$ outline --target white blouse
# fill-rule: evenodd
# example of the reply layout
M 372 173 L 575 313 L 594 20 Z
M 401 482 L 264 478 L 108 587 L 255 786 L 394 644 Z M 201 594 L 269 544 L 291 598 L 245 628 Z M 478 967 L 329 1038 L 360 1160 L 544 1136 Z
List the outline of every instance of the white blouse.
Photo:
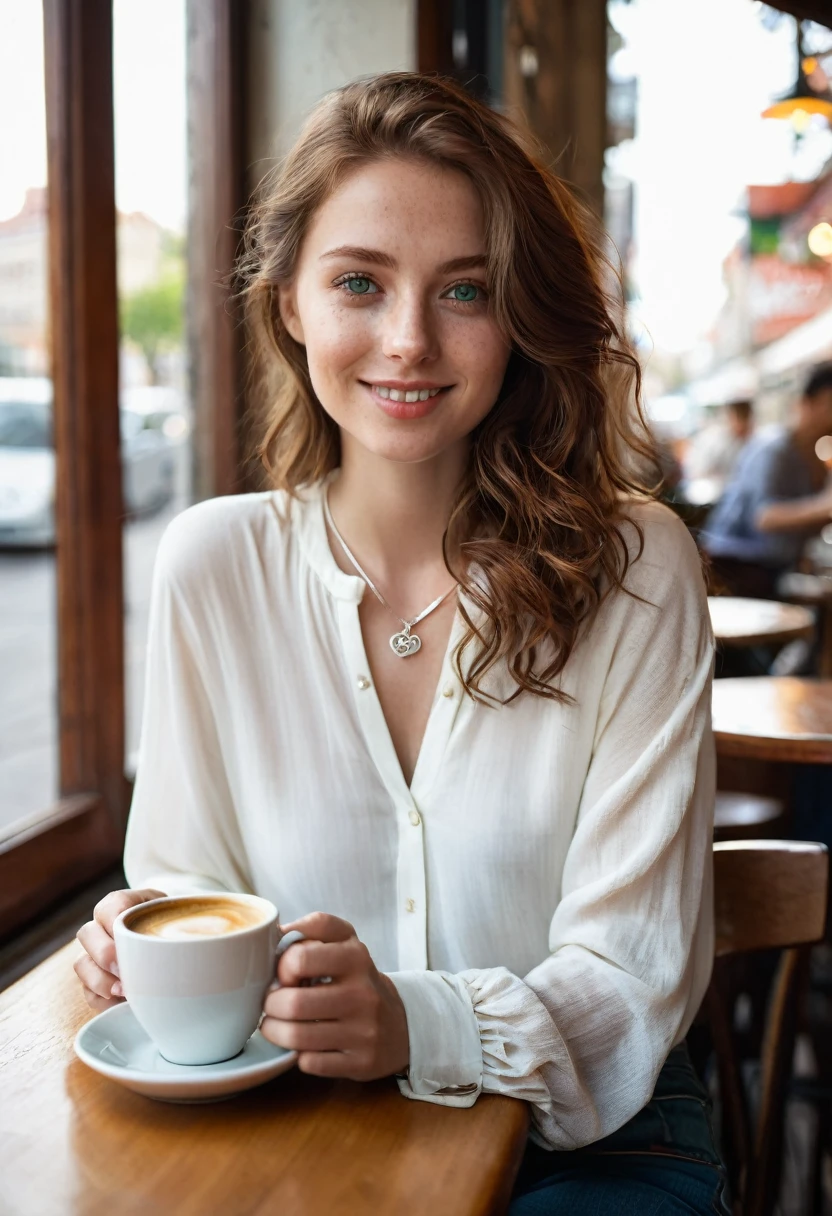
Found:
M 410 1074 L 399 1085 L 408 1097 L 468 1107 L 481 1091 L 509 1095 L 532 1103 L 534 1139 L 550 1148 L 573 1149 L 611 1133 L 646 1104 L 669 1049 L 683 1038 L 707 988 L 712 956 L 711 863 L 714 763 L 710 726 L 712 636 L 697 551 L 685 528 L 667 508 L 653 504 L 632 507 L 644 530 L 644 550 L 627 577 L 632 594 L 612 593 L 568 662 L 560 686 L 575 699 L 563 705 L 525 694 L 506 707 L 489 707 L 464 696 L 451 659 L 462 628 L 458 613 L 410 788 L 403 778 L 370 673 L 357 612 L 365 584 L 339 569 L 328 545 L 320 488 L 293 502 L 272 492 L 217 499 L 190 508 L 170 524 L 158 553 L 152 600 L 143 730 L 125 853 L 128 882 L 173 893 L 222 890 L 257 893 L 275 901 L 285 922 L 318 909 L 350 920 L 379 968 L 391 975 L 405 1005 L 410 1041 Z M 488 686 L 502 695 L 513 689 L 504 667 Z M 634 551 L 636 529 L 623 525 Z

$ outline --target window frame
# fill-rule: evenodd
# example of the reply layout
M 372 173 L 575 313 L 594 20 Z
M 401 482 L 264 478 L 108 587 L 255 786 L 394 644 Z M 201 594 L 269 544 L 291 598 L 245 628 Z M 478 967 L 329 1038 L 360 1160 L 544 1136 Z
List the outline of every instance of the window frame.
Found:
M 20 821 L 0 844 L 0 941 L 120 862 L 132 784 L 125 775 L 125 703 L 123 521 L 119 421 L 119 350 L 114 163 L 112 0 L 43 0 L 48 162 L 50 320 L 56 454 L 56 546 L 59 754 L 59 797 L 54 806 Z M 228 308 L 227 288 L 239 242 L 239 224 L 247 197 L 245 156 L 245 50 L 249 26 L 250 0 L 187 0 L 188 46 L 187 83 L 190 185 L 188 280 L 189 349 L 193 371 L 195 498 L 233 492 L 247 485 L 241 455 L 242 383 L 242 331 Z
M 112 82 L 112 12 L 110 0 L 44 0 L 44 41 L 48 160 L 50 321 L 56 455 L 56 550 L 59 753 L 59 799 L 43 816 L 31 816 L 0 844 L 0 937 L 5 936 L 70 891 L 110 867 L 119 856 L 126 814 L 127 787 L 124 775 L 124 702 L 121 535 L 121 486 L 118 427 L 118 323 L 117 319 Z

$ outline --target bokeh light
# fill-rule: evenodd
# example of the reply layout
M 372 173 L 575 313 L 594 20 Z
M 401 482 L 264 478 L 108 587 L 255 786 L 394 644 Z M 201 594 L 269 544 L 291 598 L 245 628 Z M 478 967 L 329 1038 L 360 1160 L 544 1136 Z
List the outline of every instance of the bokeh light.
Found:
M 832 226 L 829 222 L 823 221 L 814 226 L 808 234 L 808 245 L 811 252 L 820 257 L 832 257 Z

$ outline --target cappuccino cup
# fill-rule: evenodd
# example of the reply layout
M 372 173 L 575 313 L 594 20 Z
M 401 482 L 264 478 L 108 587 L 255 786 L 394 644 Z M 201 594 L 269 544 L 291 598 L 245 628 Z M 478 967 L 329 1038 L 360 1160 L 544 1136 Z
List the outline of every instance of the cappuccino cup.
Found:
M 113 932 L 122 987 L 133 1014 L 166 1060 L 181 1065 L 204 1065 L 227 1060 L 239 1054 L 259 1024 L 266 992 L 275 977 L 277 947 L 280 939 L 277 908 L 268 900 L 252 895 L 219 893 L 159 898 L 126 910 L 114 921 Z

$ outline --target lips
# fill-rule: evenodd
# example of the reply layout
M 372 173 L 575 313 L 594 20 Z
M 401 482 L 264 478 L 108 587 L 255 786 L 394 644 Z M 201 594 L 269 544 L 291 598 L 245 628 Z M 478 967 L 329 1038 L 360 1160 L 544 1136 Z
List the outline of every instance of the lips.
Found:
M 410 420 L 425 417 L 436 409 L 443 395 L 452 386 L 442 387 L 395 388 L 389 385 L 380 384 L 376 385 L 362 382 L 377 406 L 390 417 L 402 420 Z

